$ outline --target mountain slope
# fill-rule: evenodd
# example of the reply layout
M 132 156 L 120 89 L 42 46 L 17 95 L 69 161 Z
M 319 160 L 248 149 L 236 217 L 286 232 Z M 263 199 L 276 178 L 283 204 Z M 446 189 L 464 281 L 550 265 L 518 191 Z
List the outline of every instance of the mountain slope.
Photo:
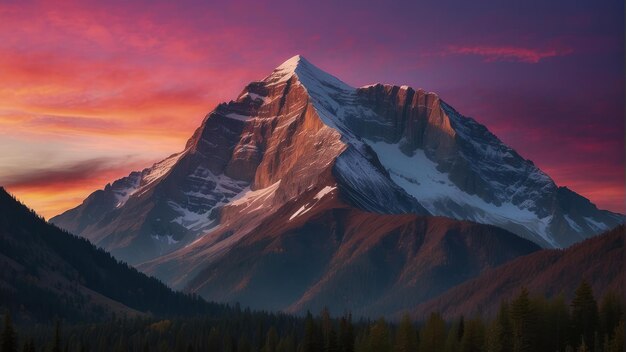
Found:
M 279 216 L 274 216 L 261 223 L 244 239 L 237 242 L 224 256 L 214 256 L 211 241 L 201 241 L 195 245 L 139 266 L 141 270 L 152 273 L 186 290 L 217 301 L 238 302 L 251 307 L 300 313 L 320 310 L 325 306 L 338 313 L 347 310 L 369 316 L 386 315 L 398 309 L 405 309 L 434 296 L 459 283 L 476 276 L 485 270 L 540 249 L 537 245 L 496 227 L 436 217 L 423 217 L 412 215 L 385 215 L 363 212 L 339 203 L 329 194 L 298 213 L 302 206 L 294 204 L 278 211 Z M 218 231 L 213 234 L 219 238 L 225 235 Z M 194 278 L 188 282 L 184 279 L 187 274 Z
M 418 317 L 424 317 L 432 311 L 438 311 L 449 318 L 461 315 L 470 316 L 477 313 L 485 315 L 495 313 L 501 300 L 509 300 L 519 293 L 520 288 L 524 286 L 531 292 L 550 297 L 562 293 L 571 298 L 575 290 L 583 279 L 590 283 L 597 298 L 609 291 L 624 293 L 625 278 L 624 241 L 626 234 L 623 224 L 612 230 L 563 250 L 543 250 L 519 258 L 494 269 L 487 271 L 478 277 L 451 289 L 440 296 L 418 306 L 414 313 Z
M 566 188 L 559 187 L 545 174 L 500 141 L 483 126 L 460 114 L 434 94 L 404 86 L 375 85 L 355 89 L 317 68 L 302 57 L 297 56 L 282 64 L 264 80 L 249 84 L 235 101 L 219 105 L 206 118 L 188 142 L 184 151 L 140 172 L 135 172 L 90 195 L 80 206 L 52 219 L 53 223 L 86 237 L 124 260 L 135 263 L 154 258 L 182 247 L 221 223 L 221 215 L 234 199 L 250 192 L 270 187 L 281 180 L 274 203 L 281 203 L 298 196 L 305 188 L 326 183 L 337 185 L 342 196 L 356 208 L 377 213 L 408 213 L 437 215 L 497 225 L 536 242 L 545 247 L 563 247 L 617 225 L 619 215 L 599 210 L 589 201 Z
M 218 105 L 206 118 L 187 143 L 184 150 L 140 172 L 135 172 L 92 194 L 79 206 L 51 219 L 53 223 L 87 238 L 116 256 L 160 278 L 171 286 L 205 293 L 206 297 L 230 300 L 224 296 L 207 292 L 198 282 L 206 277 L 206 272 L 245 246 L 272 236 L 279 239 L 303 219 L 312 219 L 343 208 L 351 214 L 368 213 L 382 223 L 389 221 L 387 215 L 440 216 L 498 226 L 545 247 L 563 247 L 620 224 L 620 215 L 601 210 L 580 195 L 557 185 L 530 161 L 523 158 L 474 120 L 463 116 L 434 94 L 404 86 L 374 85 L 355 89 L 321 70 L 299 55 L 286 61 L 263 80 L 250 83 L 235 100 Z M 335 226 L 344 229 L 351 218 L 342 218 Z M 219 275 L 229 275 L 225 265 Z M 326 238 L 323 227 L 318 236 Z M 275 304 L 285 307 L 287 300 Z M 371 264 L 384 266 L 383 261 Z M 262 253 L 251 253 L 252 258 Z
M 20 321 L 49 321 L 56 316 L 70 321 L 103 320 L 112 314 L 139 315 L 194 315 L 202 312 L 215 314 L 225 311 L 224 307 L 174 292 L 155 279 L 146 276 L 112 258 L 108 253 L 96 248 L 87 241 L 67 233 L 47 223 L 7 193 L 4 189 L 0 187 L 0 310 L 8 310 Z

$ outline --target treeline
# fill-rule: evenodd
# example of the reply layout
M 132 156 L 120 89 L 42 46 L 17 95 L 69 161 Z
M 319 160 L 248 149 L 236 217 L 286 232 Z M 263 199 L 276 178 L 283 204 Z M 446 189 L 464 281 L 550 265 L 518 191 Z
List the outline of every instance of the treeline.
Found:
M 416 325 L 407 315 L 396 325 L 383 320 L 353 322 L 349 313 L 334 320 L 326 309 L 317 318 L 309 314 L 304 318 L 280 314 L 260 313 L 234 308 L 230 316 L 221 318 L 186 318 L 162 320 L 116 318 L 104 323 L 63 326 L 59 325 L 22 328 L 18 337 L 9 316 L 5 315 L 0 352 L 35 351 L 127 351 L 294 352 L 480 352 L 543 352 L 566 351 L 579 352 L 620 352 L 624 350 L 624 305 L 620 295 L 609 293 L 597 302 L 589 285 L 584 281 L 575 292 L 575 297 L 568 303 L 562 295 L 549 299 L 531 296 L 525 288 L 511 302 L 502 302 L 497 315 L 488 321 L 478 316 L 447 321 L 435 312 L 422 322 Z

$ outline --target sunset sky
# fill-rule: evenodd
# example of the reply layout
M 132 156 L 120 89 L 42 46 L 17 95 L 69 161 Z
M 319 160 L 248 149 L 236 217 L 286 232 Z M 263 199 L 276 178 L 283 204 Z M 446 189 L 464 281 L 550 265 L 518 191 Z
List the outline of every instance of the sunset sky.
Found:
M 464 115 L 472 116 L 525 157 L 532 160 L 558 183 L 586 196 L 602 208 L 624 213 L 624 4 L 622 0 L 592 1 L 311 1 L 290 1 L 275 1 L 177 1 L 1 1 L 0 6 L 0 184 L 47 218 L 80 203 L 89 193 L 134 170 L 139 170 L 183 148 L 186 140 L 216 103 L 235 98 L 247 82 L 263 78 L 287 58 L 299 53 L 319 67 L 354 86 L 380 82 L 419 87 L 435 92 Z

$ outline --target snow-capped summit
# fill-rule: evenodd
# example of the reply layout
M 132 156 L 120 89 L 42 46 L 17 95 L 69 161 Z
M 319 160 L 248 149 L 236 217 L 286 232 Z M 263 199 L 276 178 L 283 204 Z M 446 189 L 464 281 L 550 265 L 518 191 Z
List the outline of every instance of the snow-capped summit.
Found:
M 184 150 L 141 172 L 135 172 L 92 194 L 79 206 L 51 219 L 55 224 L 88 238 L 124 260 L 134 264 L 145 262 L 140 268 L 156 275 L 173 286 L 186 288 L 205 270 L 243 246 L 257 248 L 268 253 L 280 252 L 287 235 L 303 229 L 322 237 L 329 235 L 309 222 L 324 216 L 330 217 L 326 223 L 333 223 L 333 243 L 345 243 L 359 231 L 371 231 L 360 227 L 359 221 L 372 221 L 372 233 L 392 234 L 388 214 L 404 216 L 439 216 L 498 226 L 545 247 L 563 247 L 615 226 L 622 221 L 621 215 L 598 209 L 585 198 L 566 188 L 557 186 L 549 176 L 504 144 L 483 125 L 462 115 L 435 94 L 411 87 L 378 84 L 355 88 L 323 71 L 299 55 L 284 62 L 265 78 L 248 84 L 235 100 L 220 104 L 209 114 L 187 143 Z
M 296 55 L 281 64 L 267 77 L 262 81 L 268 82 L 270 84 L 279 84 L 285 82 L 294 76 L 305 86 L 322 85 L 339 89 L 352 89 L 351 87 L 335 77 L 318 68 L 301 55 Z

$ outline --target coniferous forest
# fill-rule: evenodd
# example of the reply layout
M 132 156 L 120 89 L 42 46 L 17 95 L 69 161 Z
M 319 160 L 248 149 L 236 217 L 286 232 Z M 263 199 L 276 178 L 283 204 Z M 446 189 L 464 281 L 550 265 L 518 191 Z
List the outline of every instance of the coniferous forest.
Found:
M 31 351 L 161 351 L 274 352 L 432 352 L 445 351 L 454 352 L 563 351 L 618 352 L 624 350 L 624 304 L 619 295 L 611 292 L 598 300 L 587 283 L 582 281 L 571 301 L 559 296 L 548 299 L 531 294 L 524 287 L 510 302 L 502 302 L 495 317 L 459 317 L 455 319 L 445 319 L 436 312 L 420 321 L 414 322 L 407 313 L 399 322 L 361 320 L 356 321 L 348 314 L 333 318 L 325 308 L 317 317 L 309 313 L 304 317 L 250 311 L 235 307 L 227 317 L 200 316 L 191 318 L 154 319 L 142 317 L 114 317 L 106 322 L 73 325 L 58 321 L 43 325 L 16 326 L 8 313 L 4 315 L 0 352 Z

